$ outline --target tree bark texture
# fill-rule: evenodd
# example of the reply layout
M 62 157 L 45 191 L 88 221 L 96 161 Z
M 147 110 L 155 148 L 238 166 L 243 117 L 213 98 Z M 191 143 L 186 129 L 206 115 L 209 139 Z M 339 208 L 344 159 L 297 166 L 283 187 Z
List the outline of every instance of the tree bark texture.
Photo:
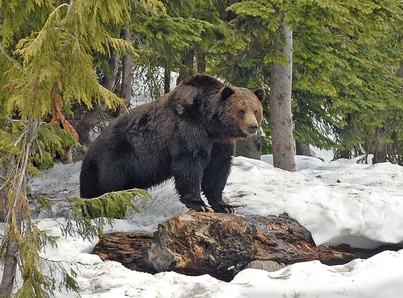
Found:
M 294 153 L 293 124 L 292 120 L 291 103 L 292 75 L 292 54 L 293 50 L 292 43 L 292 29 L 283 22 L 280 25 L 277 31 L 275 40 L 277 51 L 284 56 L 287 62 L 287 65 L 273 63 L 271 72 L 270 85 L 270 99 L 269 103 L 270 113 L 270 122 L 272 134 L 272 139 L 273 161 L 274 166 L 289 171 L 295 171 L 296 167 Z
M 121 94 L 121 98 L 123 98 L 125 102 L 125 106 L 119 106 L 118 108 L 117 115 L 121 115 L 121 114 L 125 113 L 130 106 L 131 102 L 132 87 L 133 73 L 133 61 L 132 57 L 130 53 L 126 53 L 123 57 L 122 62 L 122 75 Z M 131 33 L 127 30 L 123 28 L 122 33 L 123 39 L 129 42 L 132 42 L 132 37 Z
M 295 141 L 296 147 L 296 155 L 311 156 L 310 150 L 310 146 L 309 143 Z
M 114 260 L 120 262 L 128 268 L 151 273 L 166 271 L 173 271 L 191 276 L 208 274 L 221 280 L 230 281 L 241 270 L 245 268 L 254 268 L 272 271 L 294 263 L 312 260 L 319 260 L 326 265 L 335 265 L 347 263 L 355 258 L 367 258 L 387 248 L 369 251 L 354 249 L 346 245 L 334 247 L 316 246 L 309 232 L 296 221 L 285 214 L 278 216 L 241 216 L 230 214 L 188 212 L 174 217 L 160 224 L 154 235 L 141 233 L 137 234 L 132 232 L 105 234 L 94 249 L 93 253 L 98 255 L 104 260 Z
M 194 66 L 194 50 L 185 50 L 181 57 L 181 63 L 179 71 L 179 75 L 177 79 L 177 85 L 183 80 L 189 76 L 193 75 L 195 73 Z
M 168 93 L 170 92 L 171 76 L 171 72 L 170 67 L 168 61 L 166 61 L 164 71 L 164 94 Z
M 93 253 L 99 256 L 103 260 L 113 260 L 119 262 L 129 269 L 139 271 L 151 273 L 157 273 L 157 271 L 146 262 L 146 258 L 148 250 L 151 246 L 152 242 L 154 238 L 153 234 L 133 232 L 117 232 L 103 235 L 94 249 Z
M 91 142 L 89 135 L 90 131 L 100 122 L 102 114 L 107 108 L 107 104 L 102 103 L 99 105 L 95 105 L 93 109 L 86 111 L 83 117 L 77 121 L 73 119 L 70 121 L 79 135 L 79 139 L 80 143 L 88 146 Z M 105 75 L 102 85 L 108 90 L 113 91 L 115 85 L 116 75 L 118 64 L 119 57 L 117 54 L 113 54 L 109 61 L 109 66 L 111 71 L 111 75 Z
M 242 156 L 254 159 L 260 160 L 261 156 L 261 138 L 260 134 L 256 134 L 244 140 L 237 140 L 235 146 L 235 150 L 234 155 L 237 156 Z
M 387 125 L 386 127 L 385 123 L 383 127 L 378 127 L 376 128 L 375 137 L 375 150 L 372 162 L 373 162 L 373 164 L 385 162 L 387 161 L 388 144 L 382 140 L 387 134 L 388 132 Z
M 21 225 L 23 218 L 23 210 L 28 209 L 27 186 L 27 180 L 29 164 L 29 160 L 32 152 L 32 148 L 37 136 L 38 131 L 41 122 L 39 118 L 29 118 L 26 122 L 24 130 L 24 136 L 21 141 L 22 145 L 21 155 L 15 156 L 11 163 L 13 164 L 12 171 L 10 174 L 10 180 L 6 182 L 7 188 L 10 187 L 12 191 L 2 192 L 5 196 L 6 208 L 5 224 L 4 229 L 5 234 L 0 244 L 3 245 L 3 241 L 8 241 L 5 243 L 6 249 L 4 259 L 3 275 L 0 285 L 0 297 L 5 297 L 10 294 L 13 288 L 20 250 L 19 238 L 23 238 L 21 229 Z M 30 218 L 24 219 L 27 230 L 30 230 L 31 226 Z M 6 195 L 9 193 L 12 197 Z M 0 203 L 4 203 L 2 199 Z
M 200 49 L 198 50 L 197 50 L 195 55 L 196 57 L 197 69 L 197 73 L 205 73 L 206 69 L 206 55 L 204 51 Z
M 8 242 L 5 254 L 4 261 L 4 267 L 2 280 L 0 286 L 0 297 L 5 297 L 10 294 L 13 288 L 16 272 L 17 264 L 18 262 L 17 257 L 19 252 L 19 248 L 18 243 L 15 239 L 11 238 Z

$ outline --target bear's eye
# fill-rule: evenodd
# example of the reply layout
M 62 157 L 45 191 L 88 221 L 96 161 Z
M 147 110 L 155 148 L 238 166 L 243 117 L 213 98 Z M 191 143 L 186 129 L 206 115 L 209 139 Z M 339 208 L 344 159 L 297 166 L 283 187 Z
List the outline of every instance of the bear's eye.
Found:
M 258 112 L 256 109 L 254 112 L 254 113 L 257 117 Z
M 239 113 L 239 114 L 241 117 L 245 115 L 245 111 L 244 110 L 240 110 Z

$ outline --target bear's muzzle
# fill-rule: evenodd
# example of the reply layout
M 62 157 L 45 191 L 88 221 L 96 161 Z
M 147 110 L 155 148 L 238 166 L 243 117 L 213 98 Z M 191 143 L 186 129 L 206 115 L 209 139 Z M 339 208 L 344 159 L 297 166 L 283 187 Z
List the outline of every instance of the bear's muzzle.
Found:
M 248 126 L 248 131 L 250 135 L 251 133 L 251 135 L 256 133 L 258 128 L 258 124 L 254 122 L 250 123 Z

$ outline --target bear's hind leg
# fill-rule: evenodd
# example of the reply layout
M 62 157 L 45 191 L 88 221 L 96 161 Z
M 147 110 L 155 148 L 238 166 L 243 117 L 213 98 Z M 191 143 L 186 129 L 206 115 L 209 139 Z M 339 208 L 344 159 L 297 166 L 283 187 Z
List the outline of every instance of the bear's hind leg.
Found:
M 93 198 L 99 196 L 103 194 L 99 186 L 99 172 L 97 163 L 92 161 L 92 159 L 88 158 L 84 158 L 81 169 L 79 178 L 80 182 L 79 184 L 80 190 L 80 198 Z

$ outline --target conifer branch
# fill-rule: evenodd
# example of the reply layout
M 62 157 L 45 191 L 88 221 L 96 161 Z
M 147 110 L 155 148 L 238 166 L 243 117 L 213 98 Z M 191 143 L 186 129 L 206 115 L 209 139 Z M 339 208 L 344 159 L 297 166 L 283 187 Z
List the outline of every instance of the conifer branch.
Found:
M 73 215 L 74 223 L 69 220 L 62 230 L 66 234 L 73 234 L 73 231 L 78 233 L 84 239 L 91 239 L 95 236 L 99 236 L 103 234 L 102 226 L 106 224 L 113 226 L 114 220 L 116 218 L 123 218 L 125 215 L 127 210 L 132 210 L 135 212 L 140 212 L 135 203 L 140 199 L 146 200 L 152 197 L 146 190 L 136 189 L 106 193 L 98 197 L 88 199 L 84 199 L 75 197 L 67 199 L 71 206 Z
M 52 13 L 51 12 L 50 16 L 53 16 L 57 11 L 63 7 L 68 7 L 69 9 L 74 1 L 70 1 L 70 4 L 64 3 L 56 7 Z
M 59 104 L 63 103 L 63 101 L 62 96 L 58 93 L 58 89 L 57 88 L 56 83 L 54 83 L 52 88 L 51 95 L 51 99 L 53 110 L 53 116 L 51 121 L 52 127 L 53 130 L 54 128 L 53 126 L 55 122 L 58 122 L 63 129 L 73 134 L 76 140 L 78 141 L 79 137 L 77 132 L 75 129 L 66 118 L 61 111 Z
M 22 71 L 22 68 L 18 65 L 15 62 L 5 51 L 3 48 L 1 41 L 0 44 L 0 50 L 7 59 L 17 70 Z

